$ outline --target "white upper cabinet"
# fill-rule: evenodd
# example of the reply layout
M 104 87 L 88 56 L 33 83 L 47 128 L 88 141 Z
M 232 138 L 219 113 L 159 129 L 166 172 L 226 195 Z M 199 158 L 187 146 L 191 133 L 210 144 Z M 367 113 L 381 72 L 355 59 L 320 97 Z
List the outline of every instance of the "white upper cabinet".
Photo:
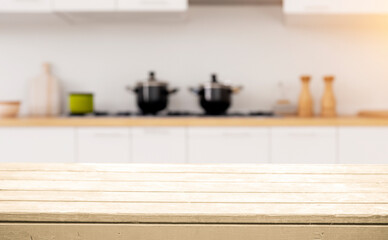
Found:
M 130 129 L 125 127 L 87 127 L 83 128 L 79 128 L 76 130 L 77 134 L 76 136 L 77 148 L 77 161 L 84 163 L 126 163 L 130 162 L 130 148 L 131 142 Z
M 47 127 L 42 128 L 38 127 L 16 127 L 12 128 L 0 128 L 0 162 L 75 162 L 75 132 L 74 128 L 69 128 L 65 127 L 61 128 Z
M 118 7 L 119 11 L 136 11 L 140 12 L 144 11 L 145 12 L 162 11 L 171 12 L 182 11 L 186 11 L 188 7 L 188 0 L 118 0 Z
M 387 0 L 283 0 L 283 8 L 285 13 L 294 14 L 363 14 L 384 13 L 388 13 L 388 5 Z
M 114 12 L 118 11 L 127 12 L 180 12 L 188 10 L 188 0 L 0 0 L 0 12 L 10 12 L 8 13 L 17 12 L 23 13 L 38 12 L 46 13 L 55 12 Z
M 235 127 L 191 127 L 188 131 L 188 160 L 190 164 L 204 163 L 208 164 L 237 163 L 269 163 L 269 152 L 270 148 L 269 143 L 269 128 Z
M 339 130 L 339 162 L 343 164 L 388 164 L 388 127 L 341 127 Z
M 333 164 L 337 162 L 337 130 L 333 127 L 276 127 L 271 129 L 271 151 L 272 163 L 281 164 Z
M 133 142 L 132 145 L 132 152 L 133 162 L 138 163 L 158 163 L 162 164 L 177 163 L 186 163 L 186 129 L 182 127 L 136 127 L 132 129 Z
M 64 11 L 77 12 L 88 11 L 86 12 L 95 11 L 115 11 L 117 6 L 117 0 L 52 0 L 53 2 L 52 6 L 54 11 Z
M 0 0 L 0 12 L 27 12 L 25 13 L 34 12 L 50 12 L 51 10 L 51 0 Z

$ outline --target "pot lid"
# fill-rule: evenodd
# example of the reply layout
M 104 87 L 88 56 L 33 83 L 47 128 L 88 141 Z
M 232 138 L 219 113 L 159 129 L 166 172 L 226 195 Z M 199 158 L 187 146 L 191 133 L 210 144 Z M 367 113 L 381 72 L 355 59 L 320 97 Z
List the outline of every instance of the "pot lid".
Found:
M 156 76 L 155 72 L 151 71 L 150 73 L 149 71 L 149 77 L 146 81 L 142 82 L 138 82 L 137 85 L 139 87 L 152 87 L 150 86 L 157 87 L 165 87 L 169 84 L 167 83 L 162 81 L 158 81 L 156 78 Z
M 224 84 L 218 81 L 217 75 L 216 74 L 212 74 L 211 77 L 211 81 L 202 85 L 201 86 L 201 87 L 208 88 L 223 88 L 230 89 L 231 87 L 231 86 Z

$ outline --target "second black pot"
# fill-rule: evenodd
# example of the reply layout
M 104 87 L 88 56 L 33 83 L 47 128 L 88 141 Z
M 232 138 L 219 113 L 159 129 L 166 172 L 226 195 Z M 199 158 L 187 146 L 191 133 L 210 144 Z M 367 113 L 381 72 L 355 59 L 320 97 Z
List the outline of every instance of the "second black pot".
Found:
M 232 94 L 237 93 L 243 88 L 241 87 L 234 87 L 227 85 L 221 83 L 217 81 L 217 76 L 213 73 L 211 82 L 200 86 L 199 88 L 190 88 L 190 90 L 199 96 L 199 101 L 201 106 L 204 110 L 207 115 L 220 115 L 225 114 L 231 105 L 232 101 Z
M 168 89 L 168 84 L 164 82 L 157 81 L 155 77 L 155 72 L 150 72 L 148 81 L 138 83 L 134 88 L 128 87 L 127 89 L 134 92 L 136 94 L 137 104 L 139 108 L 143 114 L 150 114 L 154 115 L 163 110 L 167 107 L 168 103 L 168 98 L 170 94 L 176 93 L 179 89 Z

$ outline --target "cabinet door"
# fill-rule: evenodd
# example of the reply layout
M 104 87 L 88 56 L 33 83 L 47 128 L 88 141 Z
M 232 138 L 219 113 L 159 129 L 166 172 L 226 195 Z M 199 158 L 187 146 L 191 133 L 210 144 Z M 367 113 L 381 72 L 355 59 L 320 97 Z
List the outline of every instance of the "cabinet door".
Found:
M 0 12 L 49 12 L 51 11 L 50 0 L 0 0 Z
M 332 164 L 337 163 L 337 153 L 336 128 L 332 127 L 276 127 L 271 129 L 271 155 L 273 163 L 282 164 Z
M 23 128 L 17 127 L 19 128 L 0 128 L 0 162 L 75 162 L 75 137 L 74 128 L 40 128 L 30 127 Z
M 194 164 L 199 163 L 269 163 L 269 129 L 265 128 L 235 127 L 221 127 L 217 128 L 211 127 L 207 128 L 199 127 L 191 127 L 188 132 L 188 156 L 189 162 Z
M 78 162 L 89 163 L 126 163 L 130 162 L 130 140 L 131 140 L 129 128 L 113 127 L 109 128 L 101 127 L 94 128 L 77 128 L 77 146 L 78 154 L 77 158 Z
M 116 0 L 53 0 L 53 9 L 56 11 L 112 11 L 116 10 Z
M 188 1 L 186 0 L 118 0 L 118 9 L 121 11 L 186 11 L 188 7 Z
M 284 11 L 286 12 L 299 13 L 325 13 L 336 12 L 340 11 L 342 6 L 346 0 L 284 0 L 283 3 Z
M 388 164 L 388 127 L 341 127 L 339 130 L 339 162 L 343 164 Z
M 133 142 L 132 146 L 133 156 L 133 162 L 138 163 L 186 163 L 186 129 L 181 127 L 172 128 L 168 127 L 138 127 L 132 129 L 133 133 Z
M 284 12 L 289 13 L 303 13 L 310 14 L 308 13 L 327 14 L 333 13 L 346 14 L 357 14 L 380 13 L 386 13 L 388 4 L 386 0 L 283 0 L 283 6 Z

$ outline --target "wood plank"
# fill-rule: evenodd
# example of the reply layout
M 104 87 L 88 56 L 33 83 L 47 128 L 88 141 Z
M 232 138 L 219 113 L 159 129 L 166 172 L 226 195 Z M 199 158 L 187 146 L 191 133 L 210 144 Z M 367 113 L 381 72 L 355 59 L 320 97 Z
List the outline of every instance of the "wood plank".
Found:
M 228 203 L 124 203 L 102 202 L 44 202 L 44 205 L 40 202 L 23 201 L 0 201 L 0 221 L 21 221 L 26 222 L 33 221 L 76 222 L 109 222 L 118 223 L 122 222 L 131 223 L 148 223 L 152 222 L 161 223 L 271 223 L 352 223 L 354 224 L 359 223 L 388 224 L 388 204 L 270 204 L 260 204 L 240 203 L 236 204 Z
M 137 203 L 135 202 L 165 203 L 254 203 L 293 203 L 308 204 L 312 203 L 319 204 L 327 203 L 366 204 L 388 204 L 388 193 L 286 193 L 288 194 L 280 193 L 191 193 L 183 192 L 185 193 L 141 192 L 85 192 L 63 191 L 6 191 L 2 190 L 0 196 L 0 201 L 48 201 L 52 202 L 56 201 L 61 202 L 128 202 Z
M 278 192 L 288 193 L 293 192 L 305 192 L 303 193 L 313 192 L 362 193 L 376 193 L 374 192 L 384 193 L 388 192 L 388 183 L 332 183 L 328 184 L 324 183 L 236 183 L 232 182 L 228 183 L 210 183 L 206 182 L 202 183 L 196 182 L 118 182 L 94 181 L 95 182 L 72 181 L 47 181 L 25 180 L 2 180 L 0 183 L 0 190 L 8 190 L 61 191 L 106 191 L 129 192 L 227 192 L 252 192 L 256 193 L 271 192 L 275 193 Z
M 86 181 L 139 182 L 226 182 L 238 182 L 251 183 L 255 182 L 270 183 L 278 182 L 279 183 L 388 183 L 388 175 L 370 175 L 356 174 L 352 175 L 334 174 L 259 174 L 250 174 L 222 173 L 218 174 L 208 173 L 134 173 L 112 172 L 77 172 L 55 171 L 50 172 L 40 171 L 0 171 L 0 180 L 37 180 Z
M 51 165 L 45 164 L 0 164 L 0 221 L 33 222 L 41 222 L 152 223 L 218 223 L 261 224 L 280 223 L 301 224 L 308 223 L 331 224 L 388 224 L 388 184 L 385 180 L 388 175 L 388 165 L 317 165 L 311 166 L 301 165 L 137 165 L 55 164 Z
M 380 240 L 386 240 L 388 235 L 388 226 L 367 226 L 363 225 L 347 226 L 288 225 L 188 225 L 124 224 L 16 224 L 4 223 L 0 225 L 0 234 L 3 240 L 44 240 L 48 239 L 63 240 L 121 240 L 125 239 L 148 240 L 158 240 L 162 239 L 177 240 L 235 240 L 239 239 L 250 240 L 353 240 L 357 239 Z
M 345 174 L 343 175 L 352 174 L 388 175 L 388 165 L 316 165 L 287 165 L 265 164 L 260 165 L 250 164 L 195 165 L 190 164 L 174 165 L 167 164 L 163 165 L 153 164 L 62 164 L 58 163 L 54 164 L 42 163 L 29 163 L 0 163 L 0 171 L 46 171 L 91 172 L 115 172 L 138 173 L 209 173 L 213 174 L 226 173 L 251 174 L 265 173 L 270 174 Z
M 78 118 L 67 118 L 26 118 L 4 119 L 0 119 L 0 127 L 25 127 L 48 126 L 67 126 L 72 127 L 103 126 L 156 126 L 160 127 L 167 126 L 180 126 L 184 127 L 191 126 L 212 126 L 216 127 L 225 126 L 261 126 L 265 127 L 272 126 L 388 126 L 388 119 L 374 118 L 350 117 L 326 118 L 314 117 L 316 118 L 299 118 L 295 117 L 277 118 L 247 117 L 162 117 L 141 117 L 105 118 L 86 117 Z

